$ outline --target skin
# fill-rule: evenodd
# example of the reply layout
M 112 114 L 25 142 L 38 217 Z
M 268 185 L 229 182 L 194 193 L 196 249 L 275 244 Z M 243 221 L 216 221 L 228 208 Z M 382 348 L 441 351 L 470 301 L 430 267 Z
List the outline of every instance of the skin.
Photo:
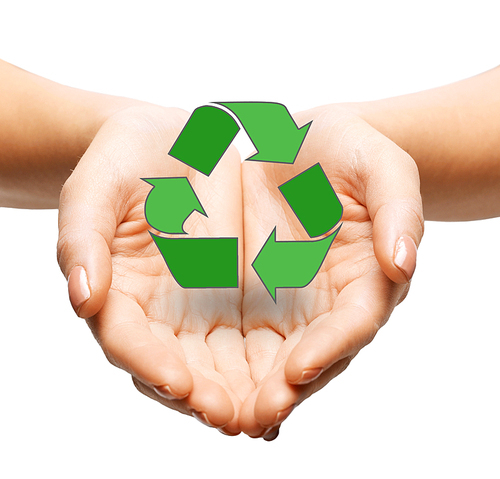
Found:
M 475 220 L 500 216 L 500 66 L 462 81 L 425 91 L 377 101 L 343 105 L 393 141 L 412 156 L 419 170 L 425 218 L 429 220 L 448 221 Z
M 0 206 L 23 208 L 59 208 L 58 262 L 67 279 L 73 271 L 83 268 L 90 297 L 81 304 L 69 295 L 75 310 L 88 324 L 110 362 L 130 373 L 137 388 L 146 395 L 173 409 L 192 416 L 231 435 L 239 434 L 238 412 L 242 402 L 254 388 L 246 361 L 241 326 L 241 289 L 201 293 L 182 289 L 175 283 L 148 232 L 150 228 L 144 218 L 144 202 L 151 187 L 139 179 L 143 177 L 188 176 L 211 219 L 199 215 L 190 217 L 184 225 L 190 233 L 200 236 L 220 236 L 238 237 L 242 259 L 242 211 L 240 159 L 236 149 L 230 149 L 209 181 L 168 156 L 169 150 L 188 118 L 188 113 L 178 109 L 161 107 L 132 100 L 76 90 L 44 79 L 4 62 L 0 62 L 0 80 L 5 87 L 0 90 Z
M 241 289 L 197 290 L 183 289 L 175 282 L 149 233 L 152 228 L 144 218 L 144 201 L 152 187 L 140 179 L 171 176 L 187 176 L 210 218 L 194 213 L 183 226 L 190 234 L 200 237 L 215 236 L 238 237 L 241 257 L 243 236 L 242 227 L 241 162 L 236 150 L 229 149 L 209 179 L 167 154 L 189 116 L 184 111 L 146 105 L 128 108 L 113 116 L 105 122 L 62 190 L 59 221 L 60 231 L 58 254 L 63 272 L 71 271 L 78 265 L 83 265 L 88 274 L 91 296 L 78 311 L 82 317 L 88 317 L 88 325 L 111 363 L 129 372 L 140 392 L 179 412 L 193 416 L 207 425 L 220 428 L 222 432 L 232 435 L 239 433 L 238 412 L 243 401 L 254 387 L 246 360 L 241 325 Z
M 394 244 L 402 234 L 410 235 L 418 245 L 423 233 L 423 222 L 418 173 L 413 160 L 393 143 L 350 112 L 338 107 L 324 107 L 296 115 L 297 124 L 301 125 L 313 120 L 308 136 L 293 166 L 288 165 L 248 163 L 243 165 L 243 185 L 245 208 L 245 293 L 243 303 L 243 329 L 247 342 L 247 357 L 256 387 L 244 403 L 240 415 L 240 424 L 245 433 L 254 437 L 273 437 L 281 423 L 295 407 L 343 371 L 362 348 L 372 340 L 379 328 L 384 325 L 395 306 L 408 292 L 407 278 L 393 263 Z M 343 206 L 342 227 L 316 277 L 305 289 L 279 289 L 275 305 L 250 265 L 276 224 L 278 240 L 307 240 L 308 236 L 277 187 L 319 161 Z M 325 371 L 312 381 L 303 381 L 302 373 L 319 370 Z M 405 177 L 407 182 L 395 184 L 394 177 Z
M 397 283 L 405 282 L 391 266 L 390 246 L 399 234 L 409 234 L 418 244 L 423 232 L 422 214 L 414 188 L 416 179 L 405 152 L 409 153 L 418 168 L 425 219 L 444 221 L 458 221 L 500 217 L 500 75 L 500 67 L 453 84 L 418 93 L 371 102 L 323 106 L 295 116 L 299 126 L 313 120 L 313 125 L 296 162 L 297 171 L 285 177 L 276 166 L 263 165 L 259 171 L 243 170 L 244 194 L 252 214 L 245 213 L 245 222 L 247 262 L 265 238 L 257 223 L 264 225 L 263 218 L 282 227 L 283 239 L 303 239 L 304 235 L 281 196 L 262 193 L 276 190 L 281 183 L 320 160 L 344 207 L 342 234 L 334 242 L 321 271 L 306 290 L 281 290 L 279 298 L 281 311 L 256 307 L 266 296 L 247 266 L 245 283 L 256 289 L 250 293 L 246 287 L 243 308 L 243 329 L 247 339 L 247 356 L 257 388 L 243 405 L 240 421 L 244 432 L 276 438 L 280 424 L 296 406 L 344 370 L 360 349 L 371 341 L 379 327 L 384 324 L 395 305 L 406 297 L 410 283 L 402 288 Z M 299 386 L 297 382 L 304 371 L 321 368 L 325 371 L 316 379 Z M 385 193 L 395 194 L 396 199 L 387 201 L 387 207 L 375 212 L 374 200 L 384 201 Z M 401 185 L 409 187 L 407 192 L 395 193 Z M 252 196 L 264 199 L 259 203 L 249 200 Z M 379 190 L 369 194 L 375 183 Z
M 376 102 L 325 106 L 294 115 L 298 126 L 314 121 L 294 166 L 249 162 L 242 165 L 236 150 L 230 149 L 208 179 L 167 155 L 188 117 L 187 112 L 73 89 L 46 80 L 0 61 L 0 101 L 0 206 L 28 208 L 59 208 L 58 262 L 69 283 L 70 299 L 78 315 L 85 319 L 110 362 L 130 373 L 137 388 L 146 395 L 229 435 L 244 433 L 269 440 L 277 438 L 280 425 L 297 405 L 341 373 L 387 320 L 395 306 L 406 297 L 415 263 L 414 257 L 404 265 L 396 264 L 397 242 L 404 237 L 406 245 L 419 245 L 423 232 L 422 200 L 427 219 L 464 220 L 500 215 L 500 109 L 499 69 L 438 89 Z M 193 236 L 238 236 L 242 289 L 200 291 L 182 289 L 175 283 L 148 232 L 152 229 L 144 219 L 144 202 L 151 188 L 140 177 L 188 176 L 210 219 L 194 213 L 184 227 Z M 307 235 L 278 191 L 278 186 L 319 161 L 343 205 L 342 227 L 317 277 L 304 289 L 280 289 L 275 305 L 250 265 L 275 225 L 278 240 L 307 240 Z
M 0 206 L 19 208 L 57 208 L 62 186 L 102 125 L 111 115 L 138 102 L 129 99 L 83 91 L 58 84 L 33 74 L 0 60 L 0 102 L 2 106 L 0 112 Z

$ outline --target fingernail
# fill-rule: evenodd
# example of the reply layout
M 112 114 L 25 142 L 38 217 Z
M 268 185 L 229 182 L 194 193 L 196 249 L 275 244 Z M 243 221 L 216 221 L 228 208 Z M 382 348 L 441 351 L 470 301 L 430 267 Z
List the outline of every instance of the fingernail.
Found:
M 394 255 L 394 265 L 403 272 L 409 282 L 413 275 L 416 265 L 417 248 L 413 239 L 407 236 L 401 236 L 396 244 Z
M 82 306 L 90 297 L 90 289 L 86 272 L 83 266 L 76 266 L 71 272 L 68 278 L 68 290 L 71 304 L 77 315 L 79 316 L 79 312 Z
M 209 421 L 207 416 L 206 413 L 203 412 L 193 411 L 192 414 L 194 418 L 195 418 L 203 424 L 208 426 L 211 427 L 217 427 Z M 224 426 L 219 426 L 222 427 Z
M 172 393 L 171 389 L 168 385 L 165 385 L 161 386 L 154 386 L 153 388 L 157 394 L 168 400 L 178 400 L 183 399 L 189 395 L 187 394 L 181 397 L 177 396 L 176 396 Z
M 304 370 L 302 374 L 300 380 L 293 384 L 297 384 L 300 385 L 302 384 L 306 384 L 316 379 L 322 374 L 323 370 L 323 368 L 311 368 L 313 369 Z
M 296 405 L 294 404 L 276 414 L 275 420 L 272 422 L 273 426 L 274 427 L 285 420 L 290 414 L 292 412 Z M 266 435 L 267 434 L 269 430 L 267 431 L 262 435 Z M 272 428 L 273 427 L 269 428 L 272 429 Z
M 222 434 L 228 436 L 236 436 L 240 434 L 238 433 L 231 433 L 225 430 L 223 430 L 225 429 L 220 427 L 216 429 Z
M 266 432 L 266 433 L 263 438 L 264 440 L 269 442 L 274 440 L 278 437 L 279 433 L 279 427 L 273 432 L 271 432 L 273 428 L 268 429 Z

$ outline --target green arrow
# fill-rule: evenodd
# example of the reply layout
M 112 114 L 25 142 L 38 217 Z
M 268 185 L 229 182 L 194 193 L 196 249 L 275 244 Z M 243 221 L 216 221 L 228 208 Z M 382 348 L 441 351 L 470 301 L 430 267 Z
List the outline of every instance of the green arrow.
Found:
M 162 255 L 175 280 L 182 288 L 229 288 L 238 287 L 238 238 L 165 238 L 150 233 Z
M 226 112 L 218 108 L 211 106 L 203 106 L 195 109 L 178 138 L 170 150 L 169 155 L 173 157 L 208 176 L 209 176 L 226 150 L 229 146 L 239 130 L 239 126 L 231 116 Z
M 307 286 L 318 272 L 325 258 L 332 243 L 339 231 L 340 227 L 329 236 L 315 241 L 294 241 L 276 242 L 276 228 L 275 228 L 252 264 L 253 267 L 275 302 L 276 302 L 276 288 L 301 288 Z
M 312 121 L 299 129 L 284 105 L 276 103 L 258 102 L 218 102 L 230 110 L 238 117 L 258 152 L 247 160 L 283 163 L 293 164 Z
M 310 237 L 317 237 L 329 231 L 340 221 L 343 211 L 342 205 L 319 163 L 316 164 L 280 186 L 279 189 L 302 224 L 308 233 Z
M 143 180 L 153 186 L 146 200 L 145 207 L 145 215 L 148 222 L 152 227 L 165 233 L 174 234 L 181 234 L 186 233 L 183 228 L 183 224 L 193 211 L 197 211 L 203 215 L 207 216 L 191 185 L 186 177 L 173 177 L 171 178 L 152 178 Z

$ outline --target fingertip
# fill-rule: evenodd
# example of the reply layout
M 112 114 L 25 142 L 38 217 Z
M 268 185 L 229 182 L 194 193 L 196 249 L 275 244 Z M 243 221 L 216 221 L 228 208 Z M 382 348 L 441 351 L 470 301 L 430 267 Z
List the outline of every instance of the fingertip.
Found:
M 196 411 L 196 410 L 192 412 L 192 416 L 204 425 L 215 428 L 220 429 L 224 428 L 224 427 L 227 423 L 222 424 L 218 424 L 215 422 L 211 421 L 208 417 L 208 415 L 204 412 Z
M 247 435 L 252 438 L 261 437 L 261 435 L 266 429 L 256 422 L 254 413 L 255 403 L 258 393 L 258 389 L 255 389 L 247 398 L 244 402 L 240 410 L 239 417 L 239 426 L 242 431 Z
M 71 304 L 77 316 L 83 319 L 89 319 L 96 315 L 101 309 L 105 302 L 107 294 L 111 285 L 111 279 L 100 278 L 100 284 L 95 284 L 99 281 L 93 281 L 87 275 L 86 271 L 82 267 L 83 273 L 70 274 L 68 281 L 68 291 Z
M 387 241 L 385 247 L 375 244 L 375 250 L 376 256 L 382 270 L 389 279 L 395 283 L 400 284 L 408 284 L 411 280 L 414 274 L 416 268 L 417 254 L 417 247 L 414 239 L 407 235 L 400 235 L 392 244 Z
M 289 374 L 287 374 L 287 370 L 285 368 L 285 373 L 287 380 L 290 384 L 297 385 L 302 385 L 307 384 L 313 381 L 319 377 L 325 369 L 318 367 L 313 368 L 307 368 L 302 370 L 302 372 L 299 370 Z
M 393 258 L 394 266 L 404 275 L 405 283 L 410 281 L 414 273 L 416 267 L 417 251 L 417 247 L 413 239 L 409 236 L 403 235 L 397 241 L 394 249 Z
M 84 267 L 79 265 L 73 268 L 68 278 L 68 292 L 71 304 L 76 314 L 81 317 L 80 312 L 81 309 L 91 296 L 90 288 L 86 271 Z
M 174 378 L 170 372 L 169 384 L 153 386 L 155 392 L 166 399 L 173 400 L 178 400 L 186 398 L 189 395 L 193 388 L 193 381 L 192 376 L 187 368 L 182 368 L 182 366 Z
M 234 428 L 233 420 L 235 416 L 235 412 L 233 403 L 227 393 L 221 385 L 213 381 L 198 375 L 193 380 L 193 388 L 187 400 L 192 411 L 191 414 L 200 421 L 211 427 L 220 428 L 224 428 L 231 424 Z
M 154 386 L 153 389 L 157 394 L 166 399 L 171 400 L 178 400 L 183 399 L 187 397 L 189 393 L 182 395 L 175 395 L 172 391 L 172 390 L 169 385 L 164 385 L 162 386 Z
M 379 161 L 371 162 L 368 172 L 364 200 L 373 223 L 373 244 L 376 257 L 384 273 L 394 282 L 400 284 L 407 284 L 413 275 L 416 264 L 416 251 L 424 232 L 424 220 L 418 168 L 412 158 L 406 153 L 391 143 L 387 144 L 386 139 L 381 139 Z
M 276 426 L 278 427 L 271 428 L 267 430 L 265 436 L 264 434 L 263 438 L 266 442 L 270 442 L 275 440 L 278 436 L 279 434 L 280 426 Z
M 255 419 L 259 425 L 266 429 L 277 425 L 285 420 L 296 406 L 303 388 L 290 385 L 286 380 L 282 370 L 264 384 L 256 400 L 254 410 Z
M 222 434 L 228 436 L 237 436 L 242 432 L 240 431 L 234 433 L 228 430 L 227 426 L 225 427 L 221 427 L 216 429 Z
M 309 341 L 304 337 L 294 348 L 291 352 L 286 362 L 284 370 L 286 381 L 292 385 L 302 385 L 310 383 L 320 376 L 328 365 L 324 363 L 324 357 L 318 354 L 321 350 L 321 343 L 317 341 Z
M 165 368 L 164 372 L 165 376 L 169 380 L 165 384 L 157 386 L 162 390 L 178 399 L 181 399 L 186 397 L 192 392 L 194 385 L 193 377 L 191 372 L 183 360 L 172 354 L 168 354 L 165 358 Z
M 62 272 L 68 277 L 68 293 L 71 304 L 76 314 L 83 319 L 87 319 L 97 314 L 105 303 L 112 281 L 112 273 L 111 256 L 108 245 L 102 235 L 95 232 L 90 232 L 84 237 L 78 233 L 65 234 L 60 238 L 58 246 L 58 259 Z
M 408 284 L 412 278 L 416 267 L 417 253 L 417 247 L 423 235 L 423 220 L 416 205 L 410 207 L 408 202 L 386 204 L 380 208 L 374 220 L 373 231 L 374 252 L 383 272 L 394 282 L 400 284 Z
M 193 389 L 193 378 L 191 373 L 183 361 L 174 354 L 169 353 L 163 345 L 150 343 L 150 349 L 151 353 L 148 358 L 140 355 L 136 357 L 134 362 L 129 365 L 130 369 L 145 382 L 149 383 L 156 393 L 166 399 L 173 400 L 180 400 L 189 396 Z
M 304 365 L 307 364 L 307 358 L 304 359 L 302 356 L 302 349 L 298 343 L 295 347 L 291 352 L 285 364 L 284 372 L 286 380 L 290 384 L 299 384 L 301 380 L 303 380 L 304 373 L 307 371 L 307 366 Z

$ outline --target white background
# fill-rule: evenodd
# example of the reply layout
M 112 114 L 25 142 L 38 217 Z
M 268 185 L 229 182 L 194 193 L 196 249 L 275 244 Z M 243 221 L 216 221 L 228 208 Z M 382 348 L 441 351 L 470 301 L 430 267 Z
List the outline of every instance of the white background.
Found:
M 0 209 L 0 437 L 0 476 L 7 478 L 48 477 L 52 478 L 217 477 L 453 478 L 497 478 L 500 474 L 499 311 L 500 219 L 458 224 L 428 223 L 411 292 L 372 344 L 363 351 L 344 374 L 300 406 L 282 426 L 280 436 L 273 444 L 243 436 L 227 437 L 138 394 L 127 375 L 108 364 L 83 321 L 75 317 L 67 298 L 65 281 L 55 260 L 56 212 Z M 292 112 L 331 102 L 377 99 L 439 86 L 485 71 L 500 63 L 497 2 L 422 1 L 262 2 L 167 1 L 111 2 L 1 1 L 0 6 L 0 58 L 58 82 L 85 89 L 136 98 L 190 110 L 209 101 L 238 100 L 264 100 L 284 103 Z

